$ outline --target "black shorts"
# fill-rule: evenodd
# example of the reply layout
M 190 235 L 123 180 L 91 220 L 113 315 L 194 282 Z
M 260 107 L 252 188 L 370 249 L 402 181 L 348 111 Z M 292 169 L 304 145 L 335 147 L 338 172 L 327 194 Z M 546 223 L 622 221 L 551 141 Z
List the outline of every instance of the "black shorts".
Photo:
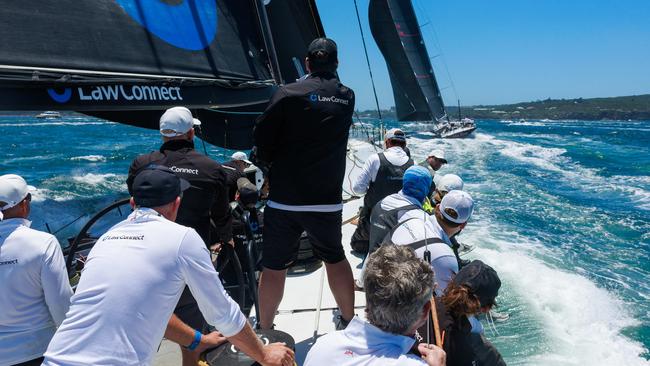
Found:
M 207 325 L 195 299 L 192 295 L 188 287 L 186 286 L 183 291 L 178 303 L 173 313 L 178 316 L 182 321 L 194 329 L 202 332 Z
M 345 253 L 341 242 L 342 238 L 341 228 L 342 220 L 342 211 L 328 212 L 299 212 L 276 209 L 266 206 L 264 214 L 263 245 L 262 266 L 274 270 L 281 270 L 289 268 L 296 259 L 299 247 L 299 239 L 302 233 L 306 232 L 310 239 L 315 256 L 327 263 L 337 263 L 345 259 Z

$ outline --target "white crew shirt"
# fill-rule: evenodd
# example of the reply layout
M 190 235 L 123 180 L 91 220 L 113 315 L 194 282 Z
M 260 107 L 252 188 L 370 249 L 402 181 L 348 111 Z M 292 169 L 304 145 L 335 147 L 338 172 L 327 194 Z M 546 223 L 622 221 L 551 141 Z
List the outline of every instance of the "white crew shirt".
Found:
M 13 218 L 0 221 L 0 365 L 12 365 L 42 357 L 57 327 L 64 319 L 69 306 L 72 293 L 60 245 L 55 236 L 29 228 L 32 222 L 19 218 Z
M 426 238 L 430 239 L 435 238 L 443 239 L 444 243 L 433 243 L 424 247 L 419 248 L 414 252 L 418 257 L 424 259 L 424 254 L 428 247 L 431 257 L 431 265 L 434 271 L 436 281 L 437 285 L 435 289 L 436 296 L 441 296 L 454 275 L 459 271 L 458 263 L 454 254 L 449 237 L 438 223 L 435 217 L 421 210 L 411 210 L 402 215 L 399 220 L 401 224 L 393 233 L 391 240 L 394 244 L 401 245 L 406 245 L 420 241 Z
M 385 365 L 416 366 L 427 365 L 422 359 L 408 352 L 415 342 L 414 338 L 386 332 L 355 316 L 344 330 L 329 333 L 319 338 L 307 354 L 304 366 L 328 366 L 332 365 L 341 366 L 378 366 Z
M 247 321 L 237 305 L 226 293 L 210 259 L 209 251 L 195 230 L 169 221 L 151 209 L 141 208 L 133 212 L 127 219 L 116 225 L 99 238 L 89 255 L 66 319 L 57 331 L 45 354 L 45 365 L 149 365 L 164 334 L 168 322 L 186 284 L 194 296 L 205 319 L 227 337 L 239 333 Z
M 378 154 L 374 154 L 369 156 L 364 165 L 361 172 L 357 177 L 352 186 L 353 192 L 357 195 L 362 195 L 366 193 L 370 185 L 370 183 L 375 181 L 380 167 L 380 159 Z M 389 148 L 383 152 L 386 158 L 392 165 L 401 166 L 408 162 L 409 158 L 405 151 L 400 147 L 394 146 Z

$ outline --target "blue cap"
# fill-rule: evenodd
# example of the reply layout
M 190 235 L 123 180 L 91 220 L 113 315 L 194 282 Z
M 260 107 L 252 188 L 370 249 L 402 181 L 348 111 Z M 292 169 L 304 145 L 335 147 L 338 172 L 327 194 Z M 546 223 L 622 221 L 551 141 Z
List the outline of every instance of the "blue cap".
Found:
M 167 167 L 159 165 L 151 164 L 139 172 L 134 179 L 132 189 L 132 195 L 136 205 L 142 207 L 152 208 L 162 206 L 175 200 L 184 191 L 190 187 L 190 183 L 184 179 L 179 178 L 172 170 Z
M 429 193 L 432 180 L 432 176 L 426 168 L 419 166 L 412 166 L 405 171 L 403 178 L 403 183 L 402 192 L 405 194 L 418 200 L 418 202 L 423 202 L 425 198 Z

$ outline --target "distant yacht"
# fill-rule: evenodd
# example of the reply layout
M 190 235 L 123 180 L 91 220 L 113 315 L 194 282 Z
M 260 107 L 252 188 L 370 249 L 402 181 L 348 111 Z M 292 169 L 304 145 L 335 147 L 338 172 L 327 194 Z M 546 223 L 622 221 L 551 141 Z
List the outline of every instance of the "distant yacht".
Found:
M 46 111 L 37 115 L 36 118 L 44 118 L 48 119 L 55 118 L 61 118 L 61 114 L 59 112 L 55 111 Z

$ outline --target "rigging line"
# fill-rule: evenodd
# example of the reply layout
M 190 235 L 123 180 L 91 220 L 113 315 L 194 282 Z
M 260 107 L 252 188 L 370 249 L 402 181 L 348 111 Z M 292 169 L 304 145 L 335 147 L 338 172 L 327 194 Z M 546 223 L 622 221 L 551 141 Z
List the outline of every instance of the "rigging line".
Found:
M 366 60 L 371 81 L 372 87 L 377 109 L 378 114 L 380 122 L 383 130 L 383 120 L 378 100 L 374 79 L 371 68 L 364 35 L 358 9 L 357 0 L 354 0 L 355 9 L 359 27 L 363 45 Z
M 58 233 L 62 230 L 68 227 L 83 217 L 87 215 L 86 214 L 82 214 L 82 215 L 71 221 L 52 233 L 50 234 L 54 235 Z
M 459 99 L 459 95 L 456 88 L 452 78 L 447 64 L 446 59 L 436 32 L 434 27 L 424 8 L 421 5 L 419 1 L 416 1 L 416 5 L 421 14 L 423 14 L 426 21 L 421 27 L 429 26 L 431 31 L 430 33 L 433 35 L 434 44 L 440 53 L 439 55 L 436 55 L 436 57 L 439 56 L 442 61 L 446 73 L 457 100 Z

